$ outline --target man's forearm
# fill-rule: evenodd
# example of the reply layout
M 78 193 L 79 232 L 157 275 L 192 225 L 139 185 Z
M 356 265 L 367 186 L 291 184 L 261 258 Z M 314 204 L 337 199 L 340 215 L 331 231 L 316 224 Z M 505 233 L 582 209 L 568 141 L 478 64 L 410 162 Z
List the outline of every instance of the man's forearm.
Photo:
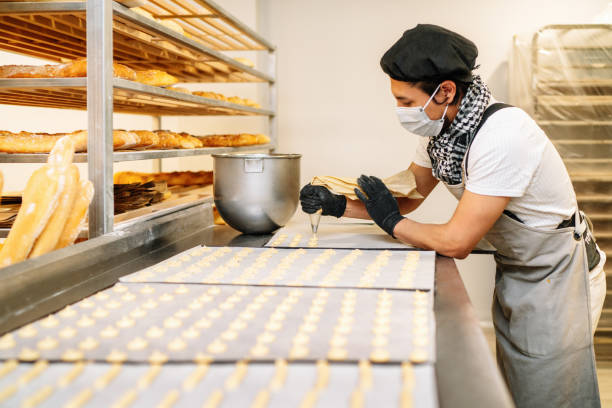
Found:
M 465 241 L 457 238 L 461 235 L 450 231 L 450 224 L 425 224 L 416 222 L 406 218 L 398 223 L 394 230 L 394 234 L 397 239 L 401 241 L 423 249 L 434 250 L 439 253 L 446 256 L 462 259 L 468 255 L 471 249 L 467 247 Z

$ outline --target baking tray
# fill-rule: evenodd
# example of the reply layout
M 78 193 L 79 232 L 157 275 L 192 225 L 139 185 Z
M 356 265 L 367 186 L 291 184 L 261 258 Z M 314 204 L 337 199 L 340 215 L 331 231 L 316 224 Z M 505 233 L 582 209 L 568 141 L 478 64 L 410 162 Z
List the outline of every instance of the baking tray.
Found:
M 138 272 L 119 278 L 124 282 L 204 283 L 213 284 L 267 285 L 363 288 L 434 290 L 435 253 L 430 251 L 368 251 L 364 250 L 304 249 L 218 247 L 207 247 L 199 246 L 179 254 L 163 262 Z
M 8 371 L 0 380 L 0 403 L 6 407 L 36 406 L 40 408 L 66 406 L 75 401 L 86 402 L 77 406 L 105 408 L 111 406 L 149 407 L 162 406 L 185 407 L 204 406 L 227 407 L 296 407 L 303 403 L 312 402 L 305 406 L 321 407 L 363 406 L 368 407 L 409 406 L 431 408 L 438 406 L 434 372 L 432 365 L 385 365 L 371 364 L 288 363 L 284 361 L 268 364 L 261 363 L 132 365 L 90 363 L 74 364 L 40 362 L 34 363 L 5 363 L 0 370 Z M 15 390 L 12 394 L 1 393 L 8 389 Z
M 387 234 L 375 224 L 363 222 L 357 223 L 340 222 L 331 223 L 321 222 L 317 233 L 313 235 L 309 221 L 299 223 L 294 222 L 278 230 L 265 246 L 270 247 L 297 248 L 321 248 L 344 249 L 350 248 L 363 249 L 415 250 L 419 250 L 411 245 L 403 243 Z
M 118 283 L 113 287 L 81 301 L 45 318 L 0 337 L 0 359 L 14 358 L 24 361 L 43 359 L 52 361 L 143 362 L 165 359 L 172 362 L 190 362 L 203 360 L 234 361 L 245 359 L 256 361 L 268 361 L 280 358 L 301 361 L 325 359 L 340 361 L 356 361 L 366 359 L 376 362 L 410 361 L 418 363 L 434 362 L 435 325 L 432 305 L 431 292 L 276 287 L 272 288 L 223 285 L 197 285 Z

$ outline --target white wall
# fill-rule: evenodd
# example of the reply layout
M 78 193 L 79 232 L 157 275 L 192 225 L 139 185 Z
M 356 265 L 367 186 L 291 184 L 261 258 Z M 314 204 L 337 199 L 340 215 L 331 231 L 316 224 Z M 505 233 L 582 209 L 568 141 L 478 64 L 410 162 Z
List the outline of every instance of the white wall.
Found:
M 418 1 L 396 0 L 259 0 L 259 30 L 278 47 L 278 100 L 280 152 L 302 152 L 302 181 L 306 182 L 316 175 L 334 175 L 357 176 L 361 173 L 388 176 L 405 168 L 411 163 L 416 139 L 402 129 L 395 116 L 393 99 L 389 91 L 388 79 L 379 66 L 379 58 L 401 35 L 403 31 L 420 23 L 438 24 L 460 33 L 475 42 L 479 49 L 480 74 L 498 99 L 505 100 L 508 94 L 507 69 L 513 35 L 531 32 L 546 24 L 588 22 L 607 5 L 607 0 L 591 0 L 578 3 L 574 0 L 460 1 L 442 0 Z M 490 306 L 495 265 L 490 256 L 475 255 L 457 263 L 480 320 L 490 321 Z M 423 206 L 411 217 L 428 222 L 445 222 L 452 214 L 457 202 L 444 188 L 437 188 Z

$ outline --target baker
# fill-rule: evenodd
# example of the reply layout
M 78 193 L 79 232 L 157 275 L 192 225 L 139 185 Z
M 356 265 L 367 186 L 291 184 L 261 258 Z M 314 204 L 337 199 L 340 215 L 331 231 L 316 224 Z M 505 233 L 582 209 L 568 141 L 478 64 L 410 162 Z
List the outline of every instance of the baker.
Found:
M 605 294 L 604 253 L 599 250 L 592 237 L 586 216 L 579 211 L 571 180 L 557 151 L 545 134 L 524 110 L 496 102 L 486 84 L 473 72 L 478 51 L 474 43 L 458 34 L 438 26 L 421 24 L 407 31 L 382 57 L 379 65 L 390 78 L 391 91 L 397 102 L 397 115 L 402 126 L 419 139 L 411 169 L 415 176 L 417 190 L 424 199 L 394 198 L 380 178 L 362 175 L 358 180 L 357 200 L 349 200 L 320 186 L 306 185 L 300 193 L 302 209 L 309 214 L 322 208 L 322 214 L 339 217 L 370 218 L 387 233 L 403 242 L 451 257 L 465 258 L 484 236 L 495 248 L 496 276 L 493 309 L 498 365 L 518 407 L 600 407 L 600 402 L 593 348 L 593 336 L 601 311 Z M 404 217 L 420 205 L 440 181 L 459 201 L 451 220 L 444 224 L 423 224 Z

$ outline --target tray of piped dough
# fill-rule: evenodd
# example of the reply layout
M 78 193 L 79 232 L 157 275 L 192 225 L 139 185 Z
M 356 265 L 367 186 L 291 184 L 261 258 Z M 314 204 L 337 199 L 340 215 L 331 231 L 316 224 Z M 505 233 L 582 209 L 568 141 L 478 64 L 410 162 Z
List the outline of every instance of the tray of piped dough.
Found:
M 297 286 L 396 289 L 421 290 L 432 290 L 434 286 L 435 253 L 431 251 L 372 251 L 356 249 L 310 249 L 215 247 L 198 246 L 179 254 L 153 266 L 120 278 L 124 282 L 192 283 L 281 286 Z
M 152 360 L 185 363 L 201 361 L 268 361 L 278 359 L 297 361 L 314 361 L 325 359 L 333 361 L 355 362 L 366 360 L 377 363 L 399 362 L 430 363 L 435 361 L 435 323 L 430 292 L 391 290 L 369 290 L 325 288 L 256 287 L 252 286 L 119 283 L 112 287 L 80 301 L 46 317 L 0 337 L 0 360 L 35 361 L 39 360 L 72 362 L 145 363 Z
M 297 407 L 338 407 L 353 406 L 377 408 L 383 406 L 434 408 L 438 406 L 433 365 L 391 364 L 375 364 L 365 361 L 355 364 L 342 364 L 325 361 L 313 363 L 294 363 L 282 360 L 266 363 L 251 363 L 244 361 L 217 365 L 204 360 L 190 364 L 171 364 L 159 359 L 146 364 L 71 363 L 39 361 L 27 363 L 10 360 L 0 364 L 3 389 L 11 391 L 1 395 L 3 407 L 74 407 L 84 405 L 91 408 L 126 407 L 172 407 L 176 408 L 209 407 L 228 408 L 233 407 L 274 408 Z

